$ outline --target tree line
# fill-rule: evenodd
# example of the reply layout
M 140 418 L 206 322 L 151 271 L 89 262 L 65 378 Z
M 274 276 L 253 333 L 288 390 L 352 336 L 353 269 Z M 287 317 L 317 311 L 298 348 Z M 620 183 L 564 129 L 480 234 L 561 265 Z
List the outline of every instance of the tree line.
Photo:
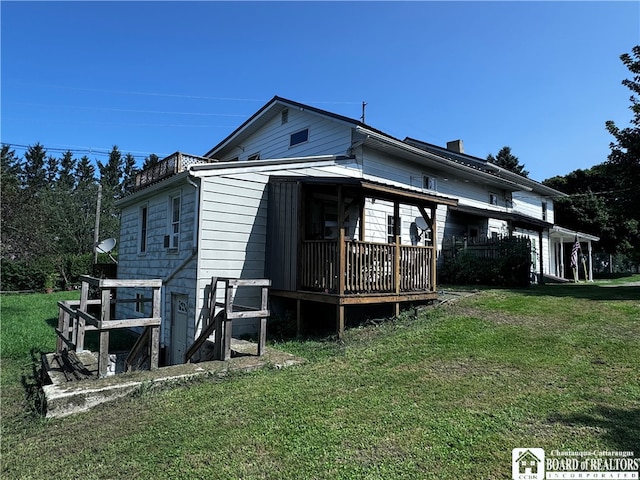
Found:
M 544 180 L 543 184 L 567 194 L 567 197 L 554 198 L 555 223 L 570 229 L 599 236 L 600 240 L 595 247 L 598 251 L 618 257 L 622 268 L 640 264 L 640 100 L 635 96 L 640 94 L 640 46 L 635 46 L 630 54 L 621 54 L 620 59 L 632 74 L 632 78 L 623 80 L 622 84 L 631 90 L 632 94 L 630 98 L 632 115 L 629 127 L 620 128 L 612 121 L 605 122 L 605 127 L 613 138 L 610 144 L 611 151 L 606 161 L 587 169 L 579 169 L 562 176 L 557 176 Z M 510 147 L 504 146 L 495 157 L 489 153 L 488 161 L 527 178 L 528 173 L 517 157 L 512 154 Z
M 124 154 L 114 145 L 106 162 L 96 161 L 97 168 L 86 155 L 77 159 L 70 150 L 58 157 L 49 154 L 44 146 L 38 143 L 30 146 L 21 158 L 7 145 L 2 145 L 1 152 L 0 180 L 2 188 L 1 202 L 0 256 L 2 261 L 0 290 L 35 290 L 51 285 L 61 287 L 71 284 L 78 275 L 90 272 L 93 258 L 97 199 L 99 186 L 102 190 L 99 239 L 119 236 L 120 219 L 115 202 L 133 187 L 137 173 L 156 164 L 160 160 L 154 153 L 146 157 L 141 168 L 137 168 L 135 158 L 130 153 Z M 622 129 L 610 120 L 604 124 L 613 138 L 607 160 L 590 168 L 576 170 L 566 175 L 547 179 L 542 183 L 569 195 L 554 199 L 555 223 L 578 231 L 598 235 L 601 239 L 595 248 L 612 255 L 621 255 L 638 265 L 640 260 L 640 101 L 635 95 L 640 95 L 640 45 L 619 57 L 633 75 L 621 83 L 632 91 L 630 108 L 633 115 L 629 126 Z M 487 160 L 526 177 L 528 173 L 507 146 L 495 156 L 489 155 Z
M 94 247 L 94 236 L 99 185 L 101 189 L 99 239 L 119 236 L 120 219 L 115 204 L 134 184 L 136 175 L 140 170 L 132 153 L 124 154 L 114 145 L 106 161 L 96 160 L 95 164 L 85 155 L 78 159 L 68 150 L 59 157 L 49 154 L 44 146 L 38 143 L 28 147 L 21 158 L 8 144 L 1 147 L 1 232 L 0 254 L 2 261 L 2 290 L 33 290 L 49 286 L 64 287 L 72 283 L 78 275 L 91 272 Z M 153 154 L 144 159 L 143 169 L 157 163 L 158 157 Z

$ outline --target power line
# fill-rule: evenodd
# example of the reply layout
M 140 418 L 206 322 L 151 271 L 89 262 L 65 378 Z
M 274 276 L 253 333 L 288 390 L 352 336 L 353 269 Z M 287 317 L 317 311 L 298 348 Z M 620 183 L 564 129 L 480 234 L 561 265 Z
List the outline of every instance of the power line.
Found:
M 70 151 L 75 155 L 87 155 L 108 156 L 112 153 L 112 149 L 77 146 L 49 147 L 43 145 L 45 152 L 67 153 L 65 152 Z M 154 154 L 161 158 L 166 156 L 169 154 L 150 152 L 125 152 L 119 149 L 120 153 L 124 155 L 130 154 L 137 159 L 143 159 L 151 154 Z M 33 145 L 18 144 L 7 142 L 2 142 L 2 146 L 7 146 L 14 149 L 25 151 L 32 147 Z

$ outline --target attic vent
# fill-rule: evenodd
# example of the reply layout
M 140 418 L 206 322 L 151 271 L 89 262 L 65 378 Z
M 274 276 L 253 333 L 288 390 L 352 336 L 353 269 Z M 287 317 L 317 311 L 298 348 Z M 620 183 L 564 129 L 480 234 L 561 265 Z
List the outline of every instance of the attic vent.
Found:
M 288 123 L 288 113 L 289 113 L 288 109 L 286 109 L 281 112 L 281 124 L 283 125 L 287 123 Z

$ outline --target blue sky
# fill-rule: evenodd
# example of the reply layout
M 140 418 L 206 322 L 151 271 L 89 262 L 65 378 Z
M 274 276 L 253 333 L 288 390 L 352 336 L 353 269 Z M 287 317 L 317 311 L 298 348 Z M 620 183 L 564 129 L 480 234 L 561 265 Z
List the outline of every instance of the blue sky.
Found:
M 618 57 L 640 42 L 640 2 L 98 2 L 1 2 L 1 140 L 14 145 L 42 144 L 49 149 L 91 150 L 90 158 L 103 160 L 113 145 L 142 159 L 151 152 L 162 156 L 178 151 L 203 155 L 276 94 L 353 118 L 360 118 L 362 101 L 366 101 L 366 123 L 400 139 L 409 136 L 439 145 L 462 138 L 466 153 L 484 158 L 507 144 L 537 181 L 606 161 L 612 137 L 605 131 L 605 120 L 627 127 L 631 118 L 629 92 L 620 82 L 631 75 Z

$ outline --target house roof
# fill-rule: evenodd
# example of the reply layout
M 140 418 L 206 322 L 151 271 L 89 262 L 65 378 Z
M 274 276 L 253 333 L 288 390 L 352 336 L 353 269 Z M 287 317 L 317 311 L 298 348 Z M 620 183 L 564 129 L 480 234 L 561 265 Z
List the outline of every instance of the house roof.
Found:
M 527 177 L 517 174 L 483 159 L 460 152 L 456 152 L 421 140 L 405 137 L 404 142 L 419 148 L 445 157 L 456 163 L 487 172 L 530 188 L 533 191 L 547 196 L 556 197 L 566 197 L 566 194 Z
M 564 196 L 564 194 L 525 177 L 520 176 L 478 158 L 463 154 L 456 155 L 447 149 L 409 138 L 401 140 L 368 125 L 358 120 L 281 97 L 275 96 L 224 139 L 203 156 L 209 158 L 226 155 L 231 146 L 251 135 L 286 108 L 294 108 L 330 118 L 353 128 L 362 135 L 362 144 L 396 155 L 406 157 L 419 164 L 431 166 L 435 163 L 439 169 L 472 181 L 510 191 L 534 191 L 551 196 Z
M 365 124 L 359 121 L 321 109 L 290 100 L 277 96 L 275 96 L 257 111 L 248 119 L 204 155 L 206 157 L 210 157 L 224 153 L 226 148 L 232 139 L 238 141 L 254 133 L 263 126 L 271 119 L 285 109 L 292 108 L 310 112 L 328 117 L 343 123 L 353 126 L 359 125 L 364 126 Z

